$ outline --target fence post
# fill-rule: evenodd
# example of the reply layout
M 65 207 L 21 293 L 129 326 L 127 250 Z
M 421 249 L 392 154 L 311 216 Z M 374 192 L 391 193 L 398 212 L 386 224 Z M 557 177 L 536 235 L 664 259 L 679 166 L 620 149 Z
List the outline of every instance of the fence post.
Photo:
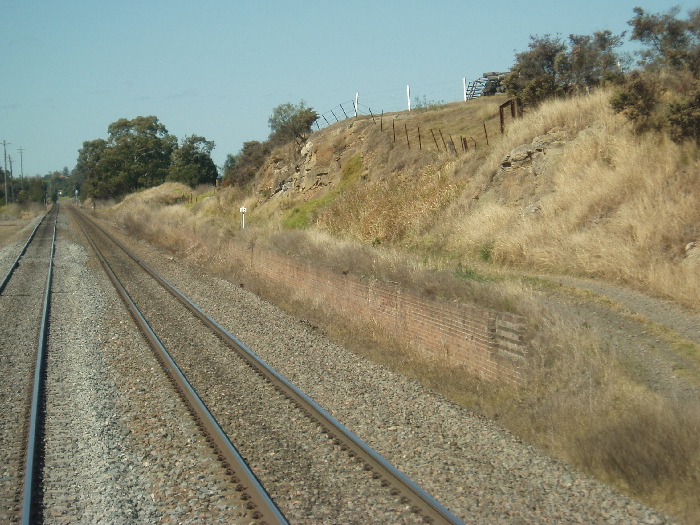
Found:
M 380 116 L 380 131 L 383 131 L 383 109 Z
M 458 151 L 457 153 L 456 147 L 453 140 L 450 133 L 449 135 L 448 133 L 449 138 L 456 156 L 458 155 Z
M 439 145 L 438 144 L 434 133 L 432 129 L 430 130 L 434 140 L 437 150 L 440 151 Z
M 395 120 L 392 120 L 392 124 L 393 138 L 393 142 L 397 141 L 396 140 L 395 125 Z
M 487 135 L 487 130 L 485 122 L 484 121 L 483 125 L 485 137 L 486 142 L 487 146 L 489 145 L 488 134 Z
M 441 130 L 438 130 L 441 137 L 442 142 L 446 152 L 447 152 L 447 147 L 442 133 Z
M 410 150 L 410 144 L 409 137 L 407 129 L 407 125 L 405 124 L 404 123 L 406 137 L 407 141 L 408 150 L 409 148 Z
M 418 127 L 417 129 L 419 145 L 419 150 L 422 150 L 422 143 L 421 139 L 420 128 Z

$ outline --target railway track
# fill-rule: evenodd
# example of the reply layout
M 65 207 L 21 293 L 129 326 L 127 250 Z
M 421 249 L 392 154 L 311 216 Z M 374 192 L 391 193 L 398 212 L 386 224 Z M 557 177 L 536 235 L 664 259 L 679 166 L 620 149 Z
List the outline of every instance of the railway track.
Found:
M 178 380 L 180 392 L 185 392 L 184 384 L 190 385 L 199 392 L 201 402 L 212 410 L 214 422 L 202 422 L 203 426 L 221 427 L 239 447 L 285 516 L 291 521 L 317 519 L 333 522 L 397 522 L 460 523 L 456 517 L 364 443 L 312 400 L 269 366 L 114 238 L 75 208 L 70 215 L 79 223 L 104 262 L 112 268 L 114 279 L 124 285 L 123 299 L 132 312 L 149 319 L 148 324 L 141 323 L 141 330 L 148 335 L 152 345 L 168 347 L 170 353 L 161 359 L 166 369 L 176 370 L 175 360 L 187 376 L 187 380 Z
M 0 479 L 0 523 L 63 523 L 104 518 L 108 515 L 117 520 L 136 521 L 140 510 L 130 500 L 134 495 L 119 494 L 121 487 L 109 487 L 111 505 L 121 499 L 127 510 L 112 511 L 93 504 L 105 487 L 89 486 L 91 474 L 97 474 L 109 460 L 103 454 L 112 455 L 103 441 L 93 436 L 104 433 L 103 421 L 95 421 L 94 413 L 122 419 L 120 415 L 100 409 L 100 394 L 115 395 L 115 387 L 104 387 L 106 377 L 90 372 L 92 366 L 75 366 L 75 360 L 84 361 L 81 349 L 71 352 L 65 334 L 71 332 L 60 328 L 75 322 L 59 299 L 69 291 L 52 289 L 52 282 L 58 209 L 56 205 L 51 213 L 40 222 L 3 279 L 1 301 L 3 349 L 0 354 L 3 378 L 1 396 L 3 419 L 0 435 L 0 451 L 3 463 Z M 161 499 L 183 501 L 201 499 L 197 492 L 207 486 L 208 514 L 202 515 L 201 508 L 178 510 L 175 521 L 201 519 L 229 523 L 288 523 L 221 431 L 210 424 L 211 416 L 194 394 L 186 392 L 186 385 L 178 388 L 189 404 L 171 402 L 176 390 L 162 374 L 149 385 L 150 400 L 134 399 L 135 404 L 150 404 L 158 410 L 169 405 L 181 436 L 162 445 L 164 426 L 151 431 L 151 444 L 138 443 L 130 456 L 177 456 L 187 449 L 187 469 L 193 473 L 190 480 L 178 483 L 186 489 Z M 52 333 L 49 338 L 50 299 L 58 294 L 58 316 L 51 311 Z M 67 266 L 59 270 L 58 287 L 67 286 L 65 275 L 71 273 Z M 143 381 L 144 377 L 133 376 L 134 369 L 122 373 L 125 381 Z M 119 442 L 125 436 L 112 436 L 112 443 Z M 145 375 L 153 377 L 154 368 L 150 367 Z M 143 355 L 137 355 L 135 360 L 143 363 Z M 155 491 L 150 494 L 155 504 Z M 144 437 L 141 429 L 137 437 Z
M 0 522 L 29 522 L 32 517 L 31 512 L 34 507 L 33 490 L 35 479 L 39 434 L 41 430 L 42 372 L 48 320 L 53 255 L 55 246 L 55 224 L 59 209 L 55 205 L 50 213 L 44 216 L 32 232 L 0 284 L 0 339 L 3 343 L 3 350 L 0 356 L 2 379 L 0 383 L 0 409 L 3 415 L 3 423 L 0 429 L 0 461 L 2 465 L 0 473 Z M 38 328 L 30 333 L 25 333 L 18 325 L 19 318 Z

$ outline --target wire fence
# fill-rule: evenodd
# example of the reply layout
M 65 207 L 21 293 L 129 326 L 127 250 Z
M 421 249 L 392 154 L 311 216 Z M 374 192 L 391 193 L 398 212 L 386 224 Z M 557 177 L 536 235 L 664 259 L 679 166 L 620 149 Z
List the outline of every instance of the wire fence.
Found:
M 481 145 L 489 146 L 490 137 L 486 122 L 482 122 L 483 136 L 479 132 L 478 137 L 471 135 L 453 135 L 438 128 L 423 130 L 418 126 L 411 126 L 405 123 L 397 129 L 396 119 L 390 118 L 393 137 L 393 142 L 405 142 L 408 149 L 416 148 L 421 151 L 425 149 L 430 149 L 457 155 L 477 149 Z M 327 125 L 361 115 L 370 116 L 375 124 L 380 125 L 380 131 L 384 131 L 385 127 L 384 111 L 377 113 L 367 106 L 351 100 L 342 103 L 321 115 L 315 124 L 319 130 L 324 126 L 318 124 L 321 119 Z M 504 134 L 507 117 L 509 112 L 512 120 L 516 120 L 522 116 L 522 107 L 517 104 L 515 100 L 509 100 L 499 105 L 500 134 Z
M 386 90 L 359 94 L 358 100 L 351 100 L 343 102 L 332 108 L 320 114 L 315 124 L 318 129 L 348 118 L 360 115 L 376 116 L 382 113 L 398 112 L 430 105 L 440 105 L 465 100 L 465 78 L 458 82 L 450 81 L 409 86 L 405 89 L 397 88 Z

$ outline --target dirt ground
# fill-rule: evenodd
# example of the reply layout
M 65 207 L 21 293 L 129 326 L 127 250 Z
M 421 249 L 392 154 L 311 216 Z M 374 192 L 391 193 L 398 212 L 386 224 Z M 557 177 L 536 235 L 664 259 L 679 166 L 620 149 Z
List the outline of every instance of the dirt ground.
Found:
M 639 379 L 647 383 L 650 388 L 674 399 L 700 407 L 700 315 L 672 303 L 629 289 L 604 283 L 566 277 L 540 277 L 546 280 L 559 284 L 553 288 L 543 287 L 539 293 L 544 302 L 561 315 L 596 332 L 610 351 L 641 364 Z
M 10 217 L 0 216 L 0 248 L 17 239 L 16 235 L 31 219 L 21 219 Z

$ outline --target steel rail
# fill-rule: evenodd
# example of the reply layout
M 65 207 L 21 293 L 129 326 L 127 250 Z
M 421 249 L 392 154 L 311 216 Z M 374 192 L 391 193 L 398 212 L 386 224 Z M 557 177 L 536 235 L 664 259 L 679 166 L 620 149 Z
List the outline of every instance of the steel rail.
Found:
M 30 235 L 28 239 L 4 278 L 0 285 L 0 293 L 2 293 L 6 287 L 6 286 L 15 270 L 18 266 L 20 260 L 26 252 L 29 245 L 32 241 L 38 229 L 49 214 L 45 214 L 36 226 Z
M 241 492 L 240 498 L 252 513 L 252 517 L 268 525 L 289 525 L 287 520 L 245 461 L 170 355 L 139 310 L 79 219 L 77 222 L 101 263 L 110 280 L 134 319 L 156 353 L 164 368 L 192 410 L 198 422 L 214 444 L 221 460 L 231 471 L 237 491 Z M 93 221 L 88 221 L 101 230 Z M 86 217 L 78 212 L 84 220 Z
M 208 326 L 256 370 L 306 412 L 310 419 L 323 427 L 325 432 L 341 446 L 346 448 L 349 456 L 356 457 L 364 462 L 367 470 L 372 470 L 375 476 L 382 479 L 382 484 L 391 487 L 390 491 L 405 503 L 411 502 L 414 512 L 422 514 L 427 522 L 456 525 L 464 523 L 414 482 L 333 417 L 324 409 L 291 383 L 272 367 L 259 357 L 214 320 L 203 312 L 198 306 L 158 274 L 97 223 L 81 214 L 155 279 L 170 293 L 184 305 L 198 318 Z
M 37 350 L 30 416 L 30 424 L 27 441 L 25 468 L 25 478 L 23 494 L 22 516 L 21 520 L 23 525 L 28 525 L 33 522 L 32 514 L 36 509 L 35 495 L 37 456 L 39 455 L 40 435 L 42 428 L 44 384 L 48 329 L 50 311 L 51 291 L 56 240 L 56 228 L 58 212 L 58 207 L 56 204 L 51 248 L 50 252 L 47 277 L 43 301 L 42 314 Z M 30 238 L 34 237 L 35 229 Z

